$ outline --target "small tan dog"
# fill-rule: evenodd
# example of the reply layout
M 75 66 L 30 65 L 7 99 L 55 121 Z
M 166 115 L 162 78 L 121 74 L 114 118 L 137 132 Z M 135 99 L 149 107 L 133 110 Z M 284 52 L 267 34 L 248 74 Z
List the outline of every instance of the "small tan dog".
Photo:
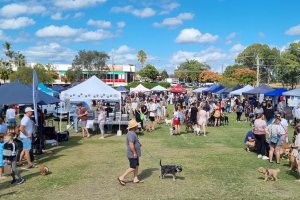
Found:
M 288 154 L 288 158 L 290 162 L 290 170 L 292 171 L 296 169 L 297 169 L 297 162 L 296 157 L 293 152 L 294 151 L 290 151 Z
M 44 165 L 41 165 L 40 168 L 40 174 L 43 175 L 48 175 L 50 172 L 48 167 Z
M 150 132 L 154 131 L 153 130 L 152 125 L 150 124 L 146 124 L 144 127 L 145 131 Z
M 258 170 L 258 172 L 264 174 L 264 181 L 266 181 L 270 178 L 268 177 L 271 177 L 271 180 L 276 181 L 277 181 L 278 177 L 278 173 L 280 172 L 280 169 L 276 168 L 278 169 L 267 169 L 263 167 L 259 167 Z

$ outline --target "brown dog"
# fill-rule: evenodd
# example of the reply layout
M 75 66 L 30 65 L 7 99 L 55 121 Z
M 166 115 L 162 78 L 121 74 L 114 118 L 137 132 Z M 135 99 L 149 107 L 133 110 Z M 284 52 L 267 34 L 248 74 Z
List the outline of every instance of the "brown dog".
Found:
M 264 181 L 266 181 L 270 178 L 268 177 L 271 177 L 271 180 L 276 181 L 277 181 L 278 174 L 280 171 L 280 169 L 267 169 L 263 167 L 259 167 L 258 170 L 258 172 L 264 174 Z
M 144 127 L 145 131 L 150 132 L 154 131 L 153 130 L 152 125 L 150 124 L 146 124 Z
M 48 175 L 49 173 L 50 172 L 48 167 L 44 165 L 41 165 L 40 168 L 40 174 L 43 175 Z
M 296 169 L 297 169 L 297 164 L 296 157 L 291 150 L 288 154 L 288 158 L 290 162 L 290 170 L 292 171 Z

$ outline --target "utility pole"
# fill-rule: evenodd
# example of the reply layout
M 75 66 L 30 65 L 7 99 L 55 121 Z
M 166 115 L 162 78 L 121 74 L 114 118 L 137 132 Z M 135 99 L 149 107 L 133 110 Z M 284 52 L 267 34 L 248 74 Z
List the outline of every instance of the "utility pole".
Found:
M 260 80 L 259 81 L 260 76 L 259 78 L 260 69 L 259 56 L 257 53 L 256 58 L 257 72 L 257 84 L 256 84 L 258 88 L 259 84 Z
M 222 64 L 222 75 L 224 72 L 224 64 Z
M 112 61 L 113 75 L 113 88 L 115 85 L 115 80 L 114 67 L 114 52 L 112 52 Z

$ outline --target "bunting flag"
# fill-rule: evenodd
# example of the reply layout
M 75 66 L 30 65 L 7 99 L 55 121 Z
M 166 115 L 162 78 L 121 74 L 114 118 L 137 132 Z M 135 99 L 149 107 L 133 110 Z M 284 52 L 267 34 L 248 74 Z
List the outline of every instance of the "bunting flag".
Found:
M 35 121 L 35 125 L 38 126 L 38 114 L 37 110 L 38 94 L 38 80 L 36 71 L 34 69 L 33 74 L 33 105 L 34 113 Z

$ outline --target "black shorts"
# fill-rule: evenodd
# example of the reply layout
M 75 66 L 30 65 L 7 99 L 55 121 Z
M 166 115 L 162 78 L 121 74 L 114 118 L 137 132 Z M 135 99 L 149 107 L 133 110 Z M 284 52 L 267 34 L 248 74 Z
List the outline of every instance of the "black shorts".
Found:
M 136 169 L 137 166 L 139 166 L 139 158 L 128 158 L 129 162 L 129 164 L 130 168 L 135 169 Z
M 149 116 L 150 121 L 155 121 L 155 117 Z

